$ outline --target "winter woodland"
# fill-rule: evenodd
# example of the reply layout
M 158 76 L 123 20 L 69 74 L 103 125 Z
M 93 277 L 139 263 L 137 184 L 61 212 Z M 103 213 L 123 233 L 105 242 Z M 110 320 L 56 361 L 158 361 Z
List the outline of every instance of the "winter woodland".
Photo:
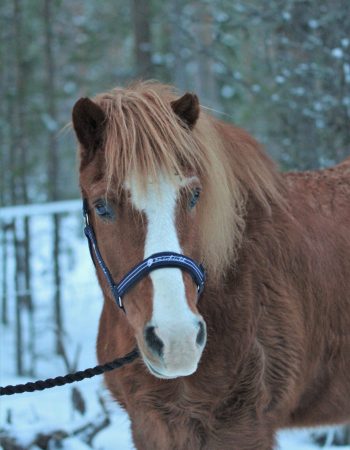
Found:
M 195 91 L 203 106 L 220 118 L 245 128 L 260 141 L 283 170 L 306 170 L 332 165 L 350 155 L 350 0 L 134 0 L 127 2 L 120 0 L 8 0 L 0 3 L 0 316 L 1 323 L 0 372 L 1 385 L 53 376 L 95 365 L 95 339 L 102 300 L 83 236 L 78 186 L 75 142 L 69 126 L 72 107 L 76 100 L 140 78 L 152 78 L 175 85 L 180 92 Z M 129 450 L 133 448 L 126 414 L 112 401 L 104 390 L 101 377 L 72 386 L 0 400 L 0 448 L 7 450 L 72 449 Z M 326 448 L 350 449 L 350 427 L 280 433 L 280 449 L 285 450 Z

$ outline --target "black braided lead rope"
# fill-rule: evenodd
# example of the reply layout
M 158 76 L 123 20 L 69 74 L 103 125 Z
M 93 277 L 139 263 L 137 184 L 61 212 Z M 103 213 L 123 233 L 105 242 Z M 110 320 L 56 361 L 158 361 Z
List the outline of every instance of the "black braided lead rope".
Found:
M 121 368 L 123 366 L 132 363 L 139 355 L 138 349 L 134 349 L 133 351 L 120 358 L 114 360 L 105 364 L 97 366 L 73 373 L 66 374 L 65 376 L 60 376 L 53 378 L 49 378 L 45 380 L 40 380 L 23 384 L 13 385 L 9 385 L 4 387 L 0 387 L 0 396 L 18 394 L 26 392 L 42 391 L 43 390 L 83 380 L 84 379 L 93 377 L 112 370 Z

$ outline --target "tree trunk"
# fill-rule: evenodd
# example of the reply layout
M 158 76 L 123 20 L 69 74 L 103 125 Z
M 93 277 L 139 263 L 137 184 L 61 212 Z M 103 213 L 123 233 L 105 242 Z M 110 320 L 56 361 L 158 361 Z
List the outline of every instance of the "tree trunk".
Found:
M 182 27 L 178 25 L 182 23 L 182 12 L 184 5 L 184 0 L 174 0 L 169 3 L 170 29 L 170 39 L 171 51 L 174 57 L 174 62 L 172 74 L 174 85 L 182 91 L 186 89 L 186 82 L 187 78 L 186 73 L 186 61 L 182 55 L 182 50 L 185 45 L 186 41 L 183 37 L 183 32 Z
M 8 195 L 8 180 L 7 176 L 8 172 L 8 150 L 7 129 L 6 125 L 7 115 L 6 100 L 5 100 L 7 89 L 9 88 L 7 74 L 8 76 L 6 61 L 6 46 L 8 37 L 6 27 L 2 27 L 0 31 L 0 98 L 4 100 L 0 104 L 0 166 L 2 169 L 3 174 L 0 178 L 0 207 L 7 205 Z M 2 262 L 1 267 L 2 271 L 1 310 L 1 321 L 3 325 L 8 325 L 7 274 L 7 225 L 0 222 L 2 237 L 1 247 L 2 249 Z M 3 20 L 5 15 L 3 9 L 5 5 L 0 5 L 0 19 Z
M 8 325 L 8 305 L 7 296 L 8 296 L 7 275 L 7 228 L 4 223 L 2 226 L 2 240 L 1 244 L 2 248 L 2 288 L 1 311 L 1 321 L 3 325 Z
M 205 104 L 213 108 L 218 108 L 219 104 L 217 93 L 217 89 L 215 75 L 213 69 L 213 62 L 211 57 L 213 41 L 213 18 L 209 6 L 198 2 L 195 6 L 196 15 L 195 13 L 194 33 L 196 48 L 197 72 L 196 77 L 197 81 L 196 86 L 196 90 L 203 102 Z
M 132 16 L 134 31 L 134 51 L 136 71 L 136 76 L 145 79 L 151 78 L 154 76 L 151 56 L 152 55 L 151 28 L 150 23 L 151 21 L 150 4 L 149 0 L 132 0 Z
M 53 4 L 52 0 L 44 0 L 44 6 L 45 46 L 46 74 L 47 110 L 50 120 L 53 125 L 48 131 L 48 165 L 47 169 L 48 179 L 48 201 L 54 201 L 59 199 L 59 188 L 58 184 L 59 174 L 59 169 L 58 148 L 56 136 L 57 124 L 57 117 L 55 81 L 55 76 L 56 72 L 54 59 L 53 36 L 52 30 L 53 22 Z M 63 320 L 62 316 L 61 291 L 60 245 L 60 218 L 56 213 L 53 217 L 53 235 L 52 256 L 53 266 L 54 288 L 55 289 L 53 298 L 55 327 L 56 329 L 56 353 L 62 355 Z
M 17 204 L 25 201 L 24 196 L 26 197 L 25 180 L 25 165 L 26 159 L 23 136 L 24 132 L 24 102 L 25 98 L 24 77 L 23 57 L 22 50 L 22 5 L 21 0 L 14 0 L 13 7 L 13 20 L 14 24 L 16 80 L 16 89 L 14 117 L 17 123 L 16 131 L 13 132 L 13 143 L 11 153 L 12 173 L 17 174 L 16 181 L 14 179 L 11 184 L 12 198 L 12 204 Z M 23 252 L 23 238 L 19 240 L 18 233 L 18 225 L 14 220 L 12 225 L 13 235 L 13 240 L 15 259 L 15 278 L 14 282 L 15 286 L 15 315 L 16 323 L 15 327 L 16 347 L 16 369 L 18 375 L 25 375 L 23 356 L 24 351 L 23 328 L 23 296 L 26 291 L 25 278 L 25 270 L 24 266 L 25 256 Z M 21 183 L 16 183 L 19 177 Z
M 17 375 L 21 376 L 26 374 L 25 366 L 23 357 L 25 348 L 23 334 L 23 312 L 24 298 L 27 294 L 25 280 L 25 276 L 24 261 L 25 261 L 23 237 L 19 237 L 18 232 L 18 225 L 14 220 L 13 225 L 13 241 L 15 252 L 15 299 L 16 297 L 15 306 L 15 313 L 16 323 L 15 327 L 16 345 L 16 367 Z
M 27 308 L 29 317 L 29 324 L 28 347 L 28 352 L 30 356 L 30 362 L 29 373 L 32 377 L 35 375 L 36 361 L 36 340 L 35 317 L 35 306 L 32 294 L 31 281 L 31 248 L 30 244 L 31 240 L 30 225 L 30 221 L 29 217 L 25 217 L 24 222 L 24 257 L 25 285 L 26 293 L 24 297 L 23 301 Z

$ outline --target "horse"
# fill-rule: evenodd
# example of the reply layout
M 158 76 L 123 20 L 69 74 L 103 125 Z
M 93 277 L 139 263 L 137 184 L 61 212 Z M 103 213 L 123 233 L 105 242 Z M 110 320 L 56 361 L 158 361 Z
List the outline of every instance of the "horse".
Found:
M 118 371 L 105 374 L 105 383 L 114 398 L 129 413 L 134 446 L 140 450 L 190 449 L 225 450 L 272 450 L 276 444 L 276 433 L 278 429 L 348 422 L 350 417 L 350 158 L 335 167 L 317 171 L 282 173 L 257 142 L 246 131 L 211 116 L 200 104 L 197 95 L 189 93 L 180 96 L 175 89 L 157 82 L 142 81 L 89 98 L 82 98 L 74 105 L 72 116 L 80 157 L 80 185 L 90 229 L 95 233 L 91 243 L 98 278 L 104 298 L 97 340 L 97 356 L 101 364 L 127 353 L 136 346 L 141 357 Z M 133 276 L 153 263 L 152 255 L 168 255 L 165 266 L 145 272 L 122 294 L 113 295 L 113 280 L 121 280 L 131 268 Z M 194 273 L 201 265 L 205 268 L 205 287 L 201 293 Z M 193 266 L 190 271 L 183 265 L 189 261 Z

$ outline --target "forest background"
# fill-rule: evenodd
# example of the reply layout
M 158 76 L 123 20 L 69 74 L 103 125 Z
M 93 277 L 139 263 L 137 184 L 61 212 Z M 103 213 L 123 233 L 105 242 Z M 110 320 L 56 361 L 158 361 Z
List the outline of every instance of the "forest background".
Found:
M 91 95 L 140 78 L 154 78 L 174 85 L 181 91 L 195 91 L 203 104 L 216 110 L 219 117 L 245 128 L 264 144 L 268 152 L 286 169 L 308 169 L 327 166 L 339 161 L 350 153 L 350 2 L 346 0 L 219 0 L 198 1 L 178 0 L 134 0 L 127 2 L 120 0 L 7 0 L 0 3 L 0 167 L 0 202 L 2 206 L 71 198 L 78 196 L 75 148 L 73 136 L 58 133 L 70 119 L 72 106 L 80 96 Z
M 199 95 L 201 103 L 219 118 L 243 127 L 259 140 L 283 170 L 305 170 L 330 166 L 350 155 L 350 0 L 131 0 L 7 0 L 0 3 L 0 207 L 75 199 L 79 197 L 74 135 L 64 127 L 70 121 L 72 106 L 79 97 L 90 96 L 118 85 L 126 85 L 136 79 L 156 79 L 176 86 L 180 92 L 193 91 Z M 13 372 L 19 376 L 36 376 L 40 370 L 40 360 L 47 357 L 38 352 L 38 333 L 36 327 L 39 306 L 33 288 L 36 271 L 33 261 L 38 244 L 34 242 L 35 222 L 29 213 L 0 220 L 1 323 L 13 337 Z M 51 309 L 47 319 L 53 323 L 54 351 L 68 370 L 72 362 L 66 344 L 66 333 L 63 309 L 64 255 L 74 251 L 65 244 L 64 213 L 49 215 L 47 267 L 53 288 L 46 300 Z

